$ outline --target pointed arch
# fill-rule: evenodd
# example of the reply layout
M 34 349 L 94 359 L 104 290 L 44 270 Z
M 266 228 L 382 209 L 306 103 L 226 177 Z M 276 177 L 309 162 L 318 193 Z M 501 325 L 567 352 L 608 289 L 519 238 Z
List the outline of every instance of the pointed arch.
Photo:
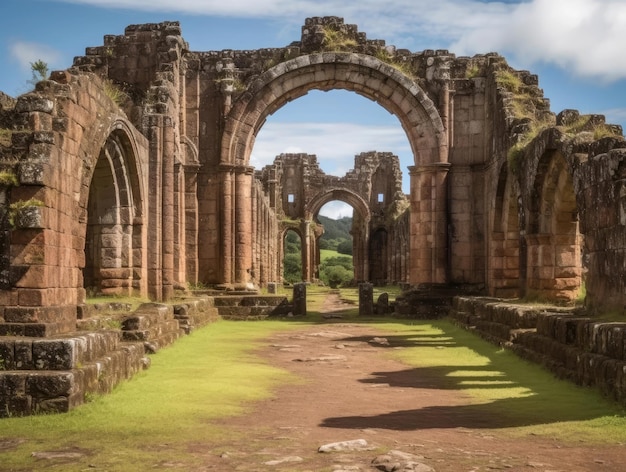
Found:
M 578 208 L 573 183 L 572 173 L 564 156 L 559 150 L 546 150 L 539 161 L 533 187 L 533 197 L 529 222 L 529 232 L 527 236 L 528 256 L 527 290 L 529 295 L 555 300 L 572 300 L 577 296 L 582 280 L 581 236 L 578 221 Z

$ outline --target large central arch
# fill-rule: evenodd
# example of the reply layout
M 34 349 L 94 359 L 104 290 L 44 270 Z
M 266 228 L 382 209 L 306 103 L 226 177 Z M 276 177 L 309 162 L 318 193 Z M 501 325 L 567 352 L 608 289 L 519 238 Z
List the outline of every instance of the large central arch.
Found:
M 267 117 L 288 102 L 304 95 L 311 90 L 343 89 L 355 92 L 378 103 L 389 112 L 396 115 L 406 133 L 413 153 L 415 165 L 411 172 L 411 283 L 442 282 L 441 275 L 445 273 L 446 255 L 446 238 L 437 236 L 446 230 L 446 204 L 445 179 L 448 169 L 448 145 L 446 129 L 437 108 L 423 90 L 411 79 L 392 66 L 372 56 L 353 53 L 326 52 L 301 56 L 279 64 L 260 75 L 233 104 L 226 117 L 222 142 L 220 162 L 223 176 L 221 192 L 222 246 L 222 263 L 225 282 L 248 282 L 248 273 L 251 265 L 250 196 L 252 173 L 248 164 L 256 136 Z

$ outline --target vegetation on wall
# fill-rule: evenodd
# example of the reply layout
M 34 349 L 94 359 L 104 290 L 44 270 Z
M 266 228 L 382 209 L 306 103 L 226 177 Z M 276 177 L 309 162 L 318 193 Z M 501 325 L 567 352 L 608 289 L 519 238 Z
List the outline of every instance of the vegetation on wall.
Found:
M 385 48 L 381 48 L 376 51 L 375 56 L 376 58 L 389 65 L 408 77 L 412 80 L 417 80 L 417 77 L 413 69 L 411 64 L 407 61 L 403 61 L 399 58 L 392 54 Z
M 355 39 L 350 37 L 347 33 L 339 29 L 334 28 L 330 26 L 325 26 L 323 30 L 324 32 L 324 39 L 322 45 L 322 49 L 325 51 L 353 51 L 358 45 Z
M 18 178 L 12 170 L 3 170 L 5 171 L 0 171 L 0 186 L 7 186 L 5 187 L 14 186 L 18 186 L 19 184 Z
M 529 93 L 520 75 L 511 69 L 504 69 L 496 71 L 495 75 L 496 83 L 511 94 L 511 99 L 509 103 L 511 113 L 524 130 L 523 132 L 518 134 L 516 142 L 508 149 L 507 157 L 509 168 L 513 174 L 517 174 L 519 170 L 526 146 L 545 129 L 554 124 L 551 119 L 545 118 L 540 118 L 536 112 L 535 97 Z
M 116 105 L 120 106 L 129 98 L 127 94 L 117 85 L 112 81 L 107 78 L 104 82 L 104 92 Z
M 31 70 L 32 76 L 28 83 L 34 86 L 39 82 L 48 78 L 49 72 L 48 64 L 40 59 L 30 63 Z

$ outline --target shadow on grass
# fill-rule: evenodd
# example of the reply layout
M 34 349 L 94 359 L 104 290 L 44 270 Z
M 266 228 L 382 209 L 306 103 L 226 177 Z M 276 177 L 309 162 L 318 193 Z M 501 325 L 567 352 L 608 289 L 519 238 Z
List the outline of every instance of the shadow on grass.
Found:
M 393 335 L 383 335 L 389 344 L 374 344 L 382 349 L 402 348 L 398 352 L 419 356 L 442 356 L 436 361 L 445 365 L 429 365 L 388 372 L 373 372 L 359 381 L 365 384 L 386 384 L 392 389 L 415 389 L 404 406 L 410 406 L 412 395 L 420 396 L 420 389 L 431 391 L 424 398 L 433 404 L 414 409 L 402 409 L 373 416 L 351 416 L 328 418 L 322 422 L 321 427 L 349 429 L 363 429 L 372 428 L 405 431 L 438 428 L 508 428 L 576 421 L 585 421 L 625 413 L 619 406 L 603 399 L 595 390 L 580 388 L 568 382 L 558 380 L 537 365 L 529 363 L 456 327 L 445 321 L 424 322 L 423 328 L 416 324 L 412 333 Z M 436 405 L 443 402 L 435 390 L 442 391 L 441 395 L 450 395 L 444 392 L 458 391 L 452 401 L 463 403 L 459 405 Z M 345 337 L 341 342 L 372 342 L 372 337 Z M 462 358 L 464 354 L 474 358 L 476 362 Z M 433 325 L 441 334 L 431 333 Z

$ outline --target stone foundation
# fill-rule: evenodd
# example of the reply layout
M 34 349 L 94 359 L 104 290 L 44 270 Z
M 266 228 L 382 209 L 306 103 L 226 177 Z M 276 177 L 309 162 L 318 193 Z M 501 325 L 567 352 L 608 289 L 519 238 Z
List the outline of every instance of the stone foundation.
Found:
M 475 331 L 487 340 L 511 349 L 522 357 L 542 365 L 560 378 L 572 381 L 579 385 L 596 387 L 608 397 L 626 405 L 626 323 L 601 321 L 582 315 L 573 309 L 550 306 L 535 306 L 517 305 L 500 299 L 456 297 L 449 315 L 462 325 Z
M 148 354 L 153 353 L 194 329 L 218 318 L 217 311 L 212 300 L 207 297 L 198 299 L 192 298 L 184 299 L 174 305 L 150 303 L 144 304 L 131 313 L 130 305 L 117 303 L 82 306 L 79 312 L 81 318 L 74 322 L 74 333 L 47 337 L 6 335 L 0 339 L 0 417 L 16 415 L 20 416 L 48 412 L 66 412 L 88 400 L 91 395 L 110 393 L 115 386 L 150 365 Z M 23 323 L 15 326 L 23 327 L 21 333 L 31 332 L 28 327 L 37 323 Z

